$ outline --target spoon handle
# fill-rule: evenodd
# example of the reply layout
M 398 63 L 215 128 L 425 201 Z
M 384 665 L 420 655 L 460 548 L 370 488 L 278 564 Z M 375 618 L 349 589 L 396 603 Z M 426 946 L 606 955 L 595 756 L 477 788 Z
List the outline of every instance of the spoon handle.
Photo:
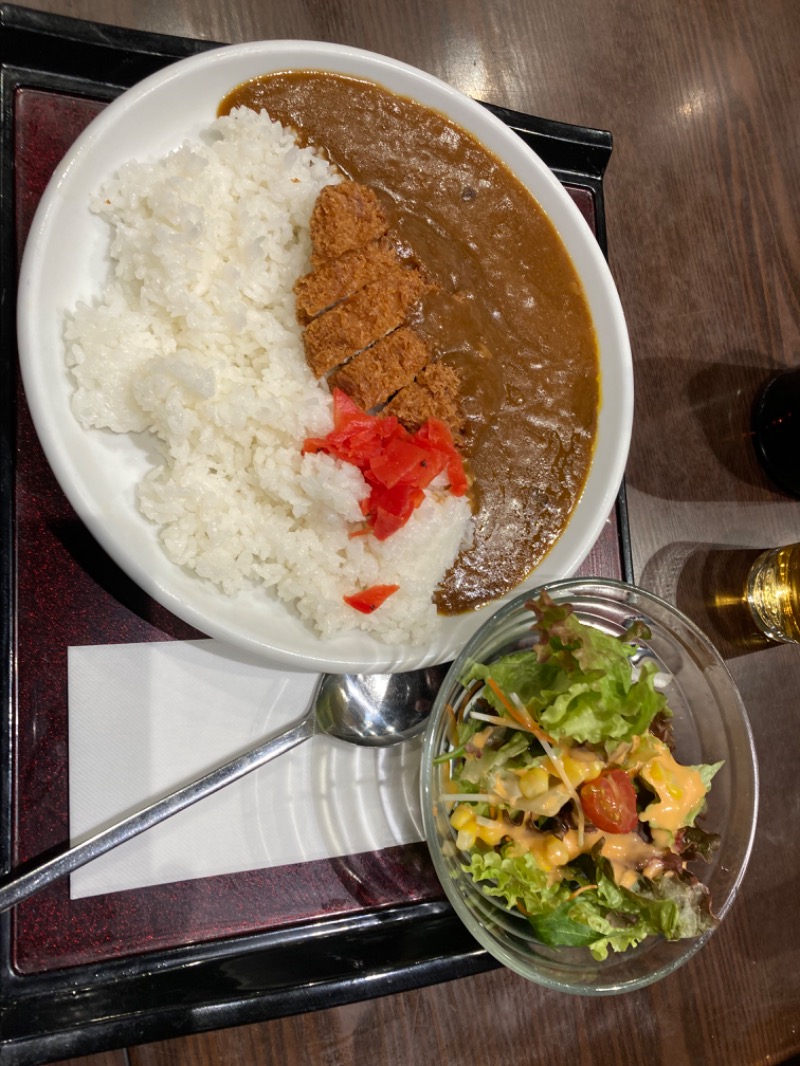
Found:
M 0 887 L 0 912 L 7 910 L 65 875 L 252 771 L 311 737 L 317 730 L 314 708 L 319 686 L 318 682 L 308 709 L 302 718 L 254 748 L 96 834 L 79 844 L 38 865 Z

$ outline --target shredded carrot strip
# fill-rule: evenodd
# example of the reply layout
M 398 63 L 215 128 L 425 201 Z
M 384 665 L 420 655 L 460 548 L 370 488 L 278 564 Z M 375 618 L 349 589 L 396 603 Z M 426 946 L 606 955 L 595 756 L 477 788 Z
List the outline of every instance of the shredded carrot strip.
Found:
M 576 890 L 568 896 L 568 900 L 572 900 L 576 898 L 583 893 L 589 890 L 596 889 L 598 886 L 595 884 L 588 884 Z
M 527 713 L 523 715 L 506 696 L 491 676 L 487 681 L 492 690 L 515 721 L 525 728 L 528 729 L 540 740 L 544 739 L 547 743 L 554 743 L 553 739 L 539 727 Z
M 481 712 L 470 710 L 470 717 L 496 725 L 507 728 L 509 727 L 509 723 L 508 719 L 497 715 L 492 715 Z M 529 732 L 533 735 L 536 727 L 532 728 L 524 725 L 518 722 L 517 728 L 522 731 Z M 541 736 L 538 737 L 541 741 Z
M 532 723 L 521 714 L 508 699 L 493 678 L 487 678 L 489 686 L 515 721 L 529 728 Z

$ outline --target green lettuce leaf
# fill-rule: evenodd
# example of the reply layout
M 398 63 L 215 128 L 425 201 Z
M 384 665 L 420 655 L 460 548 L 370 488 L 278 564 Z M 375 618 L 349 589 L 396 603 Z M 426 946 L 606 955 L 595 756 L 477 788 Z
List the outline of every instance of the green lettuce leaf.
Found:
M 643 669 L 635 682 L 630 680 L 630 667 L 628 663 L 628 678 L 622 680 L 612 672 L 603 675 L 598 671 L 578 677 L 563 694 L 555 697 L 550 704 L 540 715 L 540 723 L 555 738 L 569 737 L 577 742 L 598 744 L 609 740 L 626 741 L 638 734 L 646 732 L 654 716 L 664 707 L 664 696 L 653 688 L 654 669 Z
M 563 882 L 550 885 L 547 873 L 539 868 L 530 852 L 515 856 L 504 856 L 496 851 L 482 852 L 474 849 L 470 854 L 470 861 L 464 868 L 476 882 L 481 883 L 484 892 L 488 895 L 499 898 L 509 910 L 521 905 L 528 914 L 545 914 L 556 909 L 572 890 Z
M 547 699 L 542 693 L 554 691 L 563 680 L 563 672 L 556 663 L 539 663 L 532 651 L 522 650 L 510 654 L 488 665 L 476 662 L 461 676 L 461 684 L 466 688 L 474 680 L 488 681 L 491 676 L 505 694 L 516 693 L 524 705 L 535 714 L 546 705 Z M 488 686 L 480 693 L 497 714 L 506 715 L 504 704 Z
M 713 764 L 698 764 L 693 767 L 700 775 L 702 781 L 707 794 L 710 789 L 712 781 L 714 777 L 724 764 L 724 760 Z M 686 816 L 685 826 L 689 827 L 694 826 L 697 817 L 703 813 L 707 805 L 707 799 L 705 795 L 698 805 Z
M 543 914 L 530 916 L 529 921 L 535 935 L 544 945 L 555 947 L 567 946 L 574 947 L 590 947 L 599 939 L 596 931 L 582 921 L 577 921 L 569 916 L 575 906 L 568 901 L 560 904 L 555 910 Z
M 474 850 L 465 869 L 488 895 L 499 898 L 509 910 L 521 907 L 536 937 L 547 946 L 587 947 L 598 961 L 605 960 L 610 951 L 621 952 L 636 946 L 649 936 L 660 935 L 669 940 L 697 937 L 715 925 L 706 888 L 692 877 L 666 876 L 654 881 L 643 879 L 637 891 L 617 885 L 610 866 L 595 847 L 589 866 L 594 865 L 594 882 L 588 881 L 585 870 L 576 865 L 573 878 L 552 884 L 529 853 L 519 856 L 502 856 L 499 852 Z M 576 896 L 572 895 L 577 887 L 584 889 Z
M 642 880 L 642 887 L 635 891 L 620 886 L 615 882 L 608 863 L 597 857 L 596 888 L 586 890 L 572 900 L 563 901 L 557 909 L 545 914 L 531 916 L 530 923 L 537 937 L 550 946 L 587 946 L 597 961 L 606 960 L 609 951 L 620 952 L 636 946 L 649 936 L 660 935 L 669 940 L 695 938 L 714 926 L 715 921 L 710 911 L 707 889 L 695 879 L 665 876 L 656 881 Z
M 541 643 L 532 651 L 520 650 L 489 664 L 473 663 L 460 680 L 465 686 L 477 679 L 488 681 L 490 677 L 507 697 L 515 694 L 544 729 L 555 739 L 569 738 L 579 743 L 600 744 L 607 741 L 627 741 L 646 731 L 656 716 L 667 712 L 666 697 L 655 689 L 656 665 L 645 660 L 634 677 L 630 660 L 636 649 L 623 638 L 617 638 L 582 623 L 563 606 L 542 612 L 537 627 L 541 635 Z M 488 685 L 480 693 L 498 714 L 508 716 L 501 701 Z

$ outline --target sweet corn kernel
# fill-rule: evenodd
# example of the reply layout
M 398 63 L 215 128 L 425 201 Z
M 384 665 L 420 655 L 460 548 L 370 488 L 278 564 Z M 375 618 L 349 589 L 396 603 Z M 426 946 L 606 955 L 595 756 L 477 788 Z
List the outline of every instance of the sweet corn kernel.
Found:
M 546 769 L 542 767 L 535 767 L 526 771 L 520 776 L 519 783 L 521 792 L 526 798 L 531 799 L 547 791 L 549 784 L 549 775 Z
M 547 838 L 541 837 L 530 850 L 538 867 L 544 872 L 550 874 L 554 868 L 547 856 Z
M 474 846 L 476 837 L 473 830 L 463 829 L 458 832 L 456 840 L 456 846 L 461 850 L 467 851 Z
M 545 858 L 549 864 L 555 867 L 563 865 L 569 861 L 569 852 L 566 846 L 556 836 L 550 836 L 547 840 L 544 847 Z
M 567 778 L 572 786 L 576 787 L 585 781 L 598 776 L 603 768 L 603 762 L 597 759 L 576 759 L 568 755 L 563 757 L 562 764 Z
M 649 776 L 651 783 L 659 789 L 663 789 L 672 799 L 678 800 L 683 798 L 683 792 L 677 782 L 674 774 L 666 767 L 656 760 L 652 760 L 646 767 L 647 772 L 645 779 Z
M 451 826 L 457 830 L 465 828 L 474 820 L 474 815 L 472 810 L 467 804 L 460 804 L 456 806 L 451 815 L 450 820 Z
M 654 760 L 648 764 L 647 769 L 653 784 L 659 784 L 663 783 L 665 776 L 663 767 L 658 761 Z
M 505 827 L 501 824 L 490 826 L 483 824 L 477 824 L 475 828 L 475 836 L 491 846 L 497 845 L 506 833 Z
M 638 875 L 635 870 L 621 869 L 615 869 L 615 878 L 620 886 L 625 888 L 632 889 L 636 887 L 638 880 Z

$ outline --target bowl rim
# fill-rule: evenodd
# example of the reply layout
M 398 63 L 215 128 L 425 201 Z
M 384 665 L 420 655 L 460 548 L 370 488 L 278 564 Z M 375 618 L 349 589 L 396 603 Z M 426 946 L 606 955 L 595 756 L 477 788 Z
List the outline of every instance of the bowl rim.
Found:
M 734 679 L 716 646 L 691 618 L 669 601 L 649 590 L 630 583 L 609 578 L 577 577 L 546 583 L 524 592 L 502 607 L 470 638 L 450 667 L 442 682 L 424 734 L 420 778 L 420 796 L 425 837 L 437 874 L 449 901 L 468 930 L 488 952 L 513 971 L 533 982 L 553 990 L 581 996 L 603 996 L 635 991 L 665 978 L 687 963 L 708 941 L 716 931 L 737 898 L 751 858 L 757 828 L 760 796 L 760 780 L 757 754 L 752 729 L 745 705 Z M 517 612 L 524 602 L 543 591 L 567 594 L 591 587 L 592 591 L 584 592 L 584 598 L 602 601 L 604 592 L 633 594 L 658 607 L 684 626 L 717 667 L 745 735 L 752 773 L 752 804 L 746 842 L 735 878 L 721 907 L 716 912 L 717 925 L 694 939 L 677 942 L 684 946 L 681 953 L 648 974 L 627 980 L 613 980 L 613 967 L 609 967 L 609 981 L 594 986 L 576 985 L 524 967 L 502 944 L 494 940 L 480 923 L 476 922 L 450 878 L 439 848 L 434 843 L 439 837 L 434 814 L 434 803 L 431 787 L 437 726 L 446 709 L 445 694 L 460 674 L 474 644 L 482 642 L 490 631 L 499 627 L 508 616 Z M 622 962 L 624 954 L 616 960 Z

